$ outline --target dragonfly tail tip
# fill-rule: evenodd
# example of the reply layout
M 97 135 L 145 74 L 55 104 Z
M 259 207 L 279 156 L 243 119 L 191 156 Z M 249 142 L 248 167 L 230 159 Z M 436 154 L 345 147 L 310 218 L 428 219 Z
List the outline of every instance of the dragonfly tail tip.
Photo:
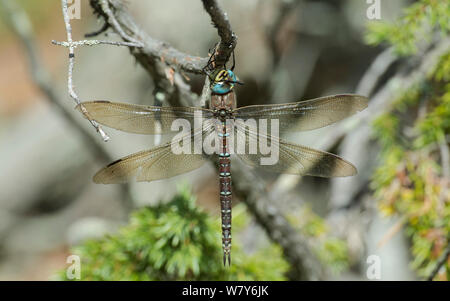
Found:
M 230 253 L 226 254 L 228 253 L 224 253 L 223 256 L 223 263 L 225 268 L 227 266 L 227 262 L 228 262 L 228 266 L 231 266 L 231 257 Z

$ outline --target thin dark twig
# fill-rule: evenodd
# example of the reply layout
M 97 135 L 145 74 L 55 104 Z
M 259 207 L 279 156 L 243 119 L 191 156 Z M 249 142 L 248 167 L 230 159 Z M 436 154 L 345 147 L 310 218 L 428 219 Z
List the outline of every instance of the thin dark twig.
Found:
M 85 36 L 86 38 L 93 37 L 97 36 L 105 32 L 110 28 L 109 24 L 105 22 L 102 27 L 98 30 L 90 33 L 86 33 Z
M 428 281 L 432 281 L 442 267 L 447 261 L 450 255 L 450 244 L 448 244 L 446 248 L 438 260 L 437 259 L 436 265 L 431 273 L 428 277 L 427 279 Z

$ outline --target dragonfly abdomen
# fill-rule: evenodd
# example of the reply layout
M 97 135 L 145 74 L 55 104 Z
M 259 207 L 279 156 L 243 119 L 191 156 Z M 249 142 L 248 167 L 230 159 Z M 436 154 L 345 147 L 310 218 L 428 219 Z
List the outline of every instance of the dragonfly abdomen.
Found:
M 225 266 L 227 261 L 230 266 L 231 262 L 231 217 L 232 202 L 231 181 L 231 169 L 230 156 L 229 149 L 227 141 L 227 129 L 224 121 L 222 124 L 222 140 L 221 151 L 219 154 L 219 173 L 221 213 L 222 227 L 222 237 L 223 261 Z

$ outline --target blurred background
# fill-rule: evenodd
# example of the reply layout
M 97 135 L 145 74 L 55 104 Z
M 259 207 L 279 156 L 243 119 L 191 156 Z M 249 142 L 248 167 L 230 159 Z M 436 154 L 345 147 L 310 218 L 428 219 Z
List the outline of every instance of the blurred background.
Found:
M 227 13 L 237 38 L 235 74 L 246 84 L 236 89 L 238 105 L 293 102 L 337 93 L 356 93 L 371 97 L 367 113 L 319 130 L 290 134 L 286 140 L 339 154 L 358 168 L 358 176 L 342 179 L 328 179 L 271 174 L 260 171 L 254 181 L 263 181 L 267 193 L 297 230 L 306 234 L 311 245 L 319 246 L 318 257 L 327 272 L 323 279 L 344 280 L 410 280 L 427 278 L 440 263 L 435 279 L 447 280 L 449 271 L 447 257 L 450 216 L 448 170 L 450 67 L 448 35 L 450 14 L 448 1 L 380 1 L 380 20 L 370 20 L 377 8 L 363 1 L 335 1 L 229 0 L 219 2 Z M 95 185 L 91 176 L 109 161 L 156 145 L 153 137 L 129 134 L 105 128 L 111 139 L 106 144 L 77 110 L 67 91 L 67 49 L 50 44 L 52 40 L 63 41 L 67 39 L 59 0 L 24 1 L 0 0 L 0 251 L 0 280 L 48 280 L 67 267 L 66 257 L 73 253 L 73 247 L 108 234 L 114 235 L 129 222 L 130 207 L 139 208 L 168 202 L 180 193 L 180 185 L 184 185 L 196 202 L 218 226 L 220 209 L 218 199 L 219 186 L 215 167 L 210 164 L 190 173 L 165 180 L 127 185 Z M 75 89 L 82 100 L 104 100 L 154 105 L 154 83 L 126 47 L 102 46 L 76 48 L 74 79 Z M 136 0 L 126 2 L 127 10 L 147 34 L 193 56 L 206 57 L 219 38 L 201 1 L 164 0 Z M 239 223 L 234 238 L 245 256 L 277 256 L 283 261 L 282 251 L 271 251 L 265 255 L 254 253 L 273 244 L 250 210 L 243 206 L 236 209 L 246 222 Z M 10 20 L 23 13 L 31 20 L 37 59 L 49 75 L 50 87 L 55 99 L 51 101 L 32 76 L 29 57 Z M 103 20 L 94 15 L 88 1 L 81 0 L 81 19 L 71 21 L 74 40 L 83 40 L 84 34 L 101 28 Z M 201 94 L 205 76 L 186 74 L 188 83 L 194 93 Z M 116 34 L 109 32 L 94 39 L 119 40 Z M 191 273 L 159 279 L 196 279 Z M 379 277 L 368 269 L 378 265 L 381 272 Z M 281 274 L 270 279 L 287 279 Z M 108 157 L 94 150 L 99 147 Z M 220 245 L 213 252 L 221 255 Z M 64 110 L 74 119 L 69 120 Z

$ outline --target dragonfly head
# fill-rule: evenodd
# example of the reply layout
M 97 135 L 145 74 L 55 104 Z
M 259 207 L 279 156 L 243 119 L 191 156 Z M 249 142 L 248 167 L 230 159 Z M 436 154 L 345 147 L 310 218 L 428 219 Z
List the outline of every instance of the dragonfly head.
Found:
M 242 84 L 242 83 L 238 81 L 236 76 L 233 72 L 233 71 L 225 69 L 220 69 L 212 78 L 214 79 L 211 85 L 211 87 L 212 93 L 221 95 L 229 93 L 234 87 L 235 84 Z

